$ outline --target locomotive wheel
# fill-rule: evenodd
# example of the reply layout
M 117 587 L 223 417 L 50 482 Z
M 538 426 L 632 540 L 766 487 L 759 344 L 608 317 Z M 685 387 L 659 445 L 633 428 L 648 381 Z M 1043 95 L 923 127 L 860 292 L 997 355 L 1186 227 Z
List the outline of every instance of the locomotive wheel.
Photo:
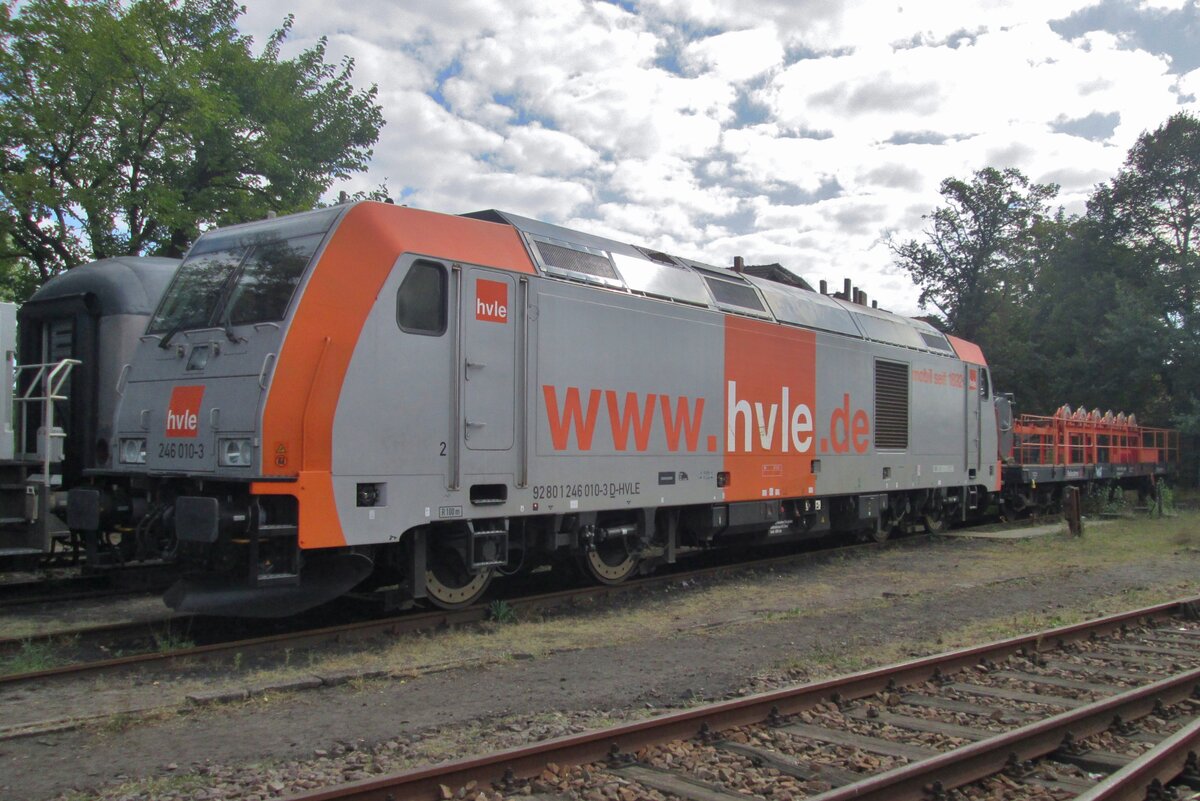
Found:
M 940 512 L 936 513 L 926 513 L 923 517 L 923 527 L 927 533 L 934 534 L 939 533 L 945 529 L 945 521 Z
M 444 609 L 456 609 L 466 607 L 478 600 L 486 590 L 494 575 L 494 570 L 488 569 L 472 574 L 466 567 L 457 551 L 452 549 L 440 549 L 429 553 L 426 574 L 426 588 L 428 600 L 435 606 Z
M 638 560 L 630 551 L 624 538 L 617 537 L 597 543 L 595 547 L 587 550 L 582 556 L 580 560 L 583 569 L 589 577 L 599 583 L 611 585 L 619 584 L 633 574 L 638 564 Z

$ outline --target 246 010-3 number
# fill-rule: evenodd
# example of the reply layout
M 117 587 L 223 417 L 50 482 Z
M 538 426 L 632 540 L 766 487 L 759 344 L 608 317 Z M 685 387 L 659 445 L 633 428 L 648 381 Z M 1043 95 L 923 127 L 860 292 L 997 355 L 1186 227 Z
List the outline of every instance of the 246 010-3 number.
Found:
M 159 444 L 158 454 L 159 458 L 172 459 L 204 459 L 205 448 L 203 443 L 164 442 Z

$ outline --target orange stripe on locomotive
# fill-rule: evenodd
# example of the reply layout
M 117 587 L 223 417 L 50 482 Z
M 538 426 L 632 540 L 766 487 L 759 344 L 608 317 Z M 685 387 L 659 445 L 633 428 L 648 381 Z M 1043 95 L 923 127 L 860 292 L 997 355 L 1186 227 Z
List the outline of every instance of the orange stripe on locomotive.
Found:
M 298 498 L 300 542 L 302 548 L 320 548 L 346 545 L 334 498 L 331 472 L 333 419 L 350 361 L 369 313 L 398 257 L 405 253 L 429 254 L 444 260 L 476 264 L 528 274 L 536 272 L 516 230 L 510 226 L 385 204 L 363 203 L 352 207 L 338 224 L 304 288 L 284 340 L 271 382 L 263 416 L 263 475 L 296 478 L 295 482 L 255 482 L 252 493 L 294 495 Z

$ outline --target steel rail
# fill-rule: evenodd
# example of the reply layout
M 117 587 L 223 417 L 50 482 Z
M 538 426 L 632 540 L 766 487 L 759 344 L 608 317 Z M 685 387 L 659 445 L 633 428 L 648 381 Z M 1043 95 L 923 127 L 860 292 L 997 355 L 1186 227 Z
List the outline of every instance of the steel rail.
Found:
M 1149 789 L 1156 783 L 1165 786 L 1181 774 L 1190 759 L 1200 748 L 1200 719 L 1197 719 L 1154 747 L 1089 790 L 1078 796 L 1074 801 L 1143 801 L 1150 796 Z
M 1198 596 L 1075 624 L 781 690 L 754 695 L 601 730 L 582 733 L 491 754 L 464 759 L 292 796 L 287 801 L 404 801 L 442 798 L 441 787 L 460 788 L 473 781 L 483 785 L 540 775 L 546 764 L 575 765 L 601 761 L 610 755 L 726 729 L 760 723 L 775 715 L 795 714 L 826 700 L 847 700 L 869 696 L 892 687 L 916 683 L 987 660 L 998 660 L 1020 652 L 1031 653 L 1060 647 L 1065 644 L 1127 628 L 1155 618 L 1173 616 L 1196 607 Z M 1199 670 L 1190 672 L 1185 679 L 1176 678 L 1152 685 L 1161 695 L 1186 697 L 1200 680 Z M 1136 708 L 1153 703 L 1153 695 L 1149 693 L 1131 704 Z
M 1189 698 L 1200 685 L 1200 667 L 1095 702 L 993 737 L 954 749 L 927 760 L 912 763 L 812 797 L 809 801 L 919 801 L 928 798 L 928 788 L 937 785 L 944 790 L 950 790 L 1001 772 L 1014 754 L 1021 761 L 1040 758 L 1058 749 L 1068 734 L 1079 740 L 1101 733 L 1110 727 L 1115 716 L 1129 721 L 1142 717 L 1153 711 L 1157 702 L 1167 705 Z
M 35 671 L 0 675 L 0 686 L 157 666 L 175 667 L 187 661 L 210 660 L 279 649 L 283 647 L 308 647 L 331 643 L 342 643 L 467 625 L 486 621 L 491 613 L 490 604 L 484 603 L 457 610 L 435 610 L 258 637 L 209 644 L 160 652 L 156 651 L 109 659 L 71 664 Z M 657 588 L 681 581 L 782 565 L 800 566 L 851 553 L 878 550 L 881 544 L 866 543 L 857 545 L 709 567 L 681 573 L 670 573 L 641 578 L 616 585 L 594 585 L 505 600 L 516 613 L 527 613 L 557 607 L 579 600 L 599 600 Z M 48 642 L 92 635 L 95 631 L 107 635 L 153 636 L 153 626 L 185 625 L 188 618 L 164 618 L 132 624 L 117 624 L 60 631 L 44 635 L 0 641 L 0 652 L 32 642 Z M 889 543 L 883 547 L 907 547 L 915 541 Z

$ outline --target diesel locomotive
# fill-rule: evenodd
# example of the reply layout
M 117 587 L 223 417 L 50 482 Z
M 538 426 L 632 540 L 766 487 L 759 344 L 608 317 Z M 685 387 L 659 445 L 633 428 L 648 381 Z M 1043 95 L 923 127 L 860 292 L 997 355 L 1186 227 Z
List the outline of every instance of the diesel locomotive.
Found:
M 376 202 L 359 202 L 207 232 L 189 251 L 120 376 L 108 462 L 91 471 L 96 483 L 70 491 L 68 524 L 79 533 L 104 530 L 110 481 L 137 498 L 139 533 L 175 542 L 184 577 L 166 594 L 168 604 L 183 611 L 254 616 L 286 615 L 350 592 L 375 593 L 400 606 L 421 600 L 449 609 L 476 601 L 493 578 L 546 564 L 571 564 L 596 581 L 614 583 L 695 550 L 736 542 L 782 541 L 839 532 L 882 539 L 895 529 L 935 529 L 976 516 L 1024 480 L 1026 506 L 1067 480 L 1070 452 L 1024 474 L 1010 457 L 1023 441 L 1006 396 L 996 394 L 981 349 L 927 324 L 788 282 L 723 268 L 493 210 L 454 216 Z M 1106 438 L 1103 457 L 1125 465 L 1098 478 L 1141 482 L 1169 468 L 1170 443 L 1148 450 L 1128 432 L 1122 447 Z M 1087 470 L 1094 478 L 1102 434 L 1093 425 Z

